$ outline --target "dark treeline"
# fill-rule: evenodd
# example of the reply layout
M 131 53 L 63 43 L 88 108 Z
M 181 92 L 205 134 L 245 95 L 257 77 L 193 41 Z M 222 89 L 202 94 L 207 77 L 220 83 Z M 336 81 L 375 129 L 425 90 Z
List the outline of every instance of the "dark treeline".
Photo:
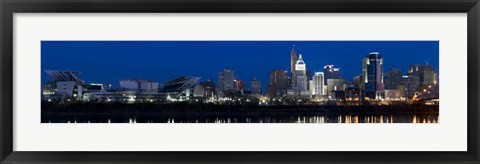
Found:
M 439 115 L 439 105 L 366 105 L 350 106 L 328 105 L 273 105 L 269 106 L 247 105 L 226 105 L 204 104 L 180 103 L 163 104 L 147 103 L 126 104 L 124 103 L 91 103 L 85 102 L 58 104 L 59 103 L 42 102 L 42 115 L 131 115 L 129 116 L 142 115 L 181 116 L 272 116 L 276 115 L 280 116 L 295 115 L 311 116 L 318 115 Z

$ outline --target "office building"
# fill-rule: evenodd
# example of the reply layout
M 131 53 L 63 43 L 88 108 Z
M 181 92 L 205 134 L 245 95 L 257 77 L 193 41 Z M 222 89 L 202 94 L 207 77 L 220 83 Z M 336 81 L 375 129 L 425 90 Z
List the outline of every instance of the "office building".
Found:
M 393 100 L 397 101 L 402 99 L 403 95 L 401 90 L 399 89 L 385 89 L 385 99 L 388 100 Z
M 437 83 L 437 75 L 431 65 L 422 65 L 414 64 L 416 65 L 411 65 L 409 68 L 408 75 L 412 75 L 418 77 L 419 79 L 419 83 L 420 87 L 425 87 L 431 85 L 436 85 Z
M 307 90 L 307 85 L 306 66 L 305 62 L 303 61 L 302 54 L 300 54 L 296 64 L 295 66 L 296 76 L 294 90 L 297 91 L 303 91 Z
M 269 83 L 275 85 L 276 89 L 280 90 L 284 90 L 288 88 L 289 85 L 288 84 L 289 80 L 287 71 L 283 70 L 272 70 L 269 77 Z
M 240 91 L 243 95 L 243 93 L 246 89 L 246 86 L 244 81 L 239 79 L 236 77 L 235 76 L 234 83 L 234 89 L 232 90 L 236 91 Z
M 227 68 L 222 71 L 224 72 L 219 72 L 218 75 L 218 93 L 220 97 L 222 97 L 224 92 L 228 90 L 233 90 L 235 86 L 235 77 L 233 69 Z
M 324 82 L 327 86 L 328 82 L 326 81 L 329 79 L 339 79 L 341 78 L 340 73 L 340 68 L 335 68 L 334 65 L 330 64 L 332 65 L 328 65 L 324 66 Z
M 360 87 L 362 83 L 361 80 L 362 82 L 362 76 L 360 75 L 356 76 L 353 78 L 353 83 L 354 87 L 360 88 Z
M 398 87 L 402 84 L 403 80 L 403 74 L 401 70 L 399 69 L 391 69 L 391 70 L 385 73 L 384 81 L 385 85 L 385 89 L 398 89 Z
M 251 94 L 256 95 L 262 95 L 262 86 L 261 81 L 256 79 L 257 78 L 253 78 L 251 81 L 250 89 L 251 93 Z
M 205 88 L 201 85 L 195 85 L 193 92 L 193 97 L 200 98 L 202 98 L 206 96 L 205 92 Z
M 372 52 L 363 59 L 363 65 L 362 69 L 363 77 L 364 88 L 363 92 L 363 98 L 371 100 L 379 99 L 383 99 L 384 97 L 383 64 L 383 57 L 377 52 Z
M 316 93 L 313 80 L 308 80 L 308 84 L 309 88 L 308 86 L 311 95 L 315 95 L 315 91 Z
M 355 85 L 347 85 L 347 87 L 345 89 L 345 98 L 350 101 L 359 101 L 361 98 L 360 88 L 358 87 L 353 86 Z
M 269 83 L 267 89 L 267 94 L 266 92 L 267 97 L 280 97 L 284 95 L 285 95 L 287 88 L 291 88 L 290 86 L 291 82 L 291 78 L 288 77 L 288 72 L 285 70 L 272 70 L 270 73 L 269 79 Z
M 416 93 L 420 87 L 419 77 L 418 76 L 408 75 L 406 76 L 402 76 L 402 85 L 398 88 L 402 91 L 402 95 L 409 98 L 415 95 L 415 91 Z
M 324 73 L 322 72 L 316 72 L 314 76 L 313 77 L 312 83 L 313 83 L 311 90 L 313 90 L 312 93 L 316 96 L 325 95 L 324 90 Z
M 335 99 L 335 94 L 336 92 L 338 96 L 339 91 L 345 91 L 346 87 L 346 80 L 344 79 L 328 79 L 327 89 L 327 93 L 330 99 Z
M 214 79 L 210 79 L 207 81 L 202 82 L 198 85 L 200 85 L 204 88 L 205 92 L 205 97 L 208 98 L 214 98 L 216 95 L 216 91 L 215 84 L 213 80 Z
M 290 67 L 291 75 L 292 79 L 295 79 L 296 75 L 296 69 L 297 57 L 297 53 L 295 49 L 295 45 L 293 45 L 293 47 L 291 51 L 290 58 Z M 296 81 L 294 80 L 291 81 L 291 87 L 296 86 Z

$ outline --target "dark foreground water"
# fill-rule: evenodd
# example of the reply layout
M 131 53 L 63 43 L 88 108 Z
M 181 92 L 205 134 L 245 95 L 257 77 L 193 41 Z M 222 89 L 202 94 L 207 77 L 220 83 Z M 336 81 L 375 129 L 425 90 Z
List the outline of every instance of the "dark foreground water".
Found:
M 269 116 L 247 117 L 223 117 L 211 116 L 173 117 L 165 117 L 158 115 L 143 115 L 139 116 L 119 115 L 111 115 L 107 116 L 103 115 L 70 115 L 42 115 L 41 122 L 44 123 L 438 123 L 439 121 L 438 115 L 353 115 L 309 116 Z

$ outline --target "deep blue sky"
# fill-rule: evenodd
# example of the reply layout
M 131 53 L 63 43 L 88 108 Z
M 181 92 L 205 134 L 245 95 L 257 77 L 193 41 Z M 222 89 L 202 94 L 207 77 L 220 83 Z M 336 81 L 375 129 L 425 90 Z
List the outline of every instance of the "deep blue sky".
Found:
M 392 68 L 399 68 L 406 74 L 408 66 L 412 64 L 424 64 L 428 62 L 438 73 L 439 63 L 439 43 L 435 41 L 41 41 L 42 69 L 42 83 L 48 82 L 48 78 L 44 69 L 76 71 L 82 72 L 81 77 L 88 83 L 108 83 L 118 86 L 118 81 L 124 79 L 138 79 L 155 80 L 162 83 L 182 75 L 202 77 L 202 82 L 212 77 L 217 84 L 218 72 L 229 66 L 241 80 L 245 80 L 248 88 L 253 77 L 261 80 L 265 92 L 270 71 L 274 69 L 280 69 L 289 70 L 290 52 L 294 43 L 297 53 L 301 53 L 308 69 L 315 71 L 323 71 L 323 67 L 327 64 L 333 64 L 341 69 L 341 75 L 349 81 L 355 76 L 361 73 L 362 60 L 369 52 L 378 51 L 384 58 L 385 73 Z

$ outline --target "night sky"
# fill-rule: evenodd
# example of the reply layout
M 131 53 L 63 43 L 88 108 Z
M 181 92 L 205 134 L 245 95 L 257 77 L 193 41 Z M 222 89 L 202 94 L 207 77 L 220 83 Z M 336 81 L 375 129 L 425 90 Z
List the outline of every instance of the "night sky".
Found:
M 212 77 L 217 85 L 218 73 L 227 67 L 232 68 L 239 79 L 246 81 L 247 88 L 249 88 L 251 79 L 255 77 L 261 81 L 265 92 L 268 81 L 270 71 L 274 69 L 290 70 L 290 53 L 294 44 L 297 53 L 301 53 L 308 69 L 323 72 L 323 67 L 328 64 L 333 64 L 341 69 L 341 75 L 350 82 L 354 76 L 361 74 L 362 60 L 369 52 L 378 51 L 384 58 L 384 72 L 394 68 L 400 68 L 405 74 L 410 64 L 424 64 L 428 62 L 438 73 L 439 67 L 439 41 L 434 41 L 41 41 L 42 83 L 49 81 L 44 69 L 57 70 L 77 71 L 82 73 L 80 77 L 88 83 L 108 83 L 119 87 L 118 81 L 124 79 L 138 79 L 153 80 L 163 83 L 182 75 L 202 77 L 201 81 L 205 81 Z

